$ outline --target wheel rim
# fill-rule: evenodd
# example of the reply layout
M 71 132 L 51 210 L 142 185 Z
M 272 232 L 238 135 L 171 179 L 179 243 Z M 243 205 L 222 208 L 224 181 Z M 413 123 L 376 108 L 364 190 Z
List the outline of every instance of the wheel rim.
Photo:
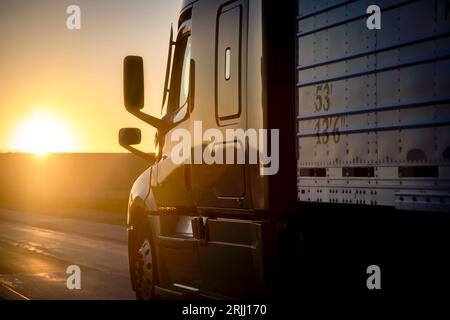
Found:
M 136 269 L 137 290 L 143 299 L 149 299 L 152 297 L 153 283 L 153 264 L 151 248 L 150 243 L 146 238 L 142 243 L 140 248 L 137 250 Z

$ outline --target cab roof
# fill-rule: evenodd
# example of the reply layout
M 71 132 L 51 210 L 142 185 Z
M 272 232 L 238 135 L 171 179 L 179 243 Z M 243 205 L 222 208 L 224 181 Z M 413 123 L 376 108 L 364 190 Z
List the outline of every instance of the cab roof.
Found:
M 188 6 L 192 4 L 197 1 L 199 0 L 182 0 L 182 2 L 181 11 L 185 9 Z

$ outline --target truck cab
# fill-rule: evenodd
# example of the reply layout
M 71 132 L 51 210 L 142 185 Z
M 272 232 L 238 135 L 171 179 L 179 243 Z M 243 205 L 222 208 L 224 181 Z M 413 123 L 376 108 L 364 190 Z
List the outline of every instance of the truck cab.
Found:
M 269 237 L 274 225 L 270 222 L 269 203 L 272 199 L 287 208 L 288 202 L 284 198 L 295 204 L 295 152 L 291 153 L 290 168 L 281 165 L 277 176 L 261 176 L 261 164 L 205 164 L 203 154 L 207 153 L 249 151 L 248 137 L 226 136 L 226 129 L 267 128 L 269 123 L 279 121 L 276 110 L 266 112 L 267 103 L 279 97 L 284 109 L 293 111 L 293 88 L 287 85 L 271 95 L 264 89 L 277 79 L 266 77 L 264 73 L 275 71 L 268 64 L 266 53 L 273 55 L 273 59 L 280 59 L 290 74 L 281 81 L 291 84 L 294 78 L 294 44 L 287 40 L 288 50 L 278 47 L 275 51 L 268 41 L 281 41 L 274 36 L 263 38 L 265 23 L 275 23 L 277 17 L 270 17 L 273 21 L 263 21 L 263 11 L 270 9 L 260 1 L 183 1 L 176 37 L 171 35 L 165 87 L 163 95 L 163 117 L 159 119 L 143 113 L 143 83 L 142 58 L 133 56 L 125 58 L 124 69 L 125 105 L 129 112 L 157 128 L 156 153 L 149 155 L 131 146 L 140 142 L 140 131 L 132 128 L 122 129 L 119 136 L 122 145 L 149 161 L 151 166 L 136 182 L 131 192 L 128 217 L 130 248 L 130 268 L 134 288 L 140 298 L 169 295 L 175 297 L 180 295 L 234 298 L 263 297 L 265 292 L 268 255 L 263 255 L 265 238 Z M 200 154 L 201 162 L 189 161 L 180 164 L 173 160 L 174 150 L 181 142 L 174 139 L 175 132 L 187 132 L 192 138 L 189 152 Z M 290 170 L 291 192 L 269 192 L 269 180 L 280 180 L 280 175 Z M 205 141 L 202 134 L 209 129 L 214 129 L 223 134 L 222 141 Z M 295 16 L 291 10 L 290 31 L 280 38 L 295 37 Z M 287 125 L 293 121 L 283 117 Z M 285 134 L 291 141 L 294 135 Z

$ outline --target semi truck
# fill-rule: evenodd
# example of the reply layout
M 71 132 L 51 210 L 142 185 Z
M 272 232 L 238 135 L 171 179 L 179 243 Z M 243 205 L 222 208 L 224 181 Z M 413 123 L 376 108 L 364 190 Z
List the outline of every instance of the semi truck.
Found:
M 369 283 L 372 270 L 379 272 L 375 289 L 404 291 L 442 286 L 449 282 L 447 257 L 449 250 L 450 167 L 450 2 L 445 0 L 183 0 L 175 37 L 171 31 L 161 118 L 144 113 L 144 61 L 139 55 L 124 58 L 124 99 L 126 110 L 157 130 L 154 154 L 135 147 L 142 139 L 138 128 L 124 128 L 118 133 L 121 146 L 147 160 L 150 166 L 135 182 L 130 193 L 127 220 L 130 276 L 137 298 L 219 299 L 277 298 L 297 293 L 322 294 L 346 291 L 354 293 L 373 292 Z M 179 132 L 195 135 L 200 123 L 202 130 L 216 130 L 210 141 L 192 138 L 182 162 L 173 160 L 179 153 Z M 241 152 L 245 159 L 234 163 L 199 163 L 192 160 L 199 149 L 200 154 L 212 157 L 225 150 L 236 156 Z M 252 142 L 251 128 L 257 132 L 277 132 L 265 137 L 261 146 Z M 262 161 L 261 149 L 273 158 L 271 163 Z M 277 160 L 276 171 L 268 174 L 264 171 Z M 371 28 L 367 20 L 377 18 L 379 26 Z M 250 153 L 256 149 L 257 162 L 249 161 Z M 242 134 L 229 136 L 225 131 L 231 129 Z M 370 6 L 380 9 L 369 13 Z

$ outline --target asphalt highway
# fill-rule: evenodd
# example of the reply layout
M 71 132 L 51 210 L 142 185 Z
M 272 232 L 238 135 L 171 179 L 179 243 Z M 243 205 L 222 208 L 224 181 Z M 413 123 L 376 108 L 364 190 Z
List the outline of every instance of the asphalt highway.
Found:
M 0 210 L 0 299 L 36 299 L 40 300 L 55 299 L 96 299 L 105 300 L 116 299 L 123 300 L 136 298 L 131 288 L 128 271 L 126 233 L 126 229 L 120 226 L 28 213 Z M 80 289 L 68 289 L 67 280 L 72 274 L 67 274 L 67 268 L 73 265 L 80 267 Z

